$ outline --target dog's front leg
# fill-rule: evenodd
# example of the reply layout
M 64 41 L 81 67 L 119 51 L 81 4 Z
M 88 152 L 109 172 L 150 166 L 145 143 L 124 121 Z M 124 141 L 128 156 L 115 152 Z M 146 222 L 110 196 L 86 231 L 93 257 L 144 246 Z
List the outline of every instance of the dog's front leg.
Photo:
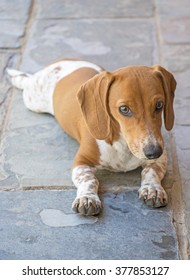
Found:
M 148 161 L 143 165 L 141 187 L 139 190 L 139 197 L 144 200 L 144 201 L 148 206 L 155 207 L 161 207 L 167 205 L 168 201 L 168 198 L 166 193 L 164 189 L 161 184 L 161 180 L 162 180 L 166 172 L 167 166 L 167 158 L 166 151 L 164 151 L 163 155 L 158 159 L 151 162 L 151 163 Z
M 99 182 L 95 176 L 96 168 L 85 165 L 77 165 L 79 166 L 75 166 L 72 172 L 72 178 L 73 182 L 77 188 L 77 196 L 72 205 L 73 210 L 83 215 L 95 215 L 99 213 L 101 209 L 101 202 L 98 196 L 98 192 Z

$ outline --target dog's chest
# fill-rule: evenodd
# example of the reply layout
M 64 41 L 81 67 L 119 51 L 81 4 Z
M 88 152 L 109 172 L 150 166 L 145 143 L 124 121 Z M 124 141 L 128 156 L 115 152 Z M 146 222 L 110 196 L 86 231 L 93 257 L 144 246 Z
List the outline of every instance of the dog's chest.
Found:
M 136 169 L 137 167 L 141 166 L 142 162 L 141 160 L 137 158 L 131 153 L 125 140 L 121 137 L 120 138 L 120 139 L 112 144 L 112 145 L 108 144 L 103 140 L 97 140 L 98 148 L 99 146 L 100 156 L 99 165 L 96 167 L 99 169 L 105 169 L 116 172 L 125 172 Z

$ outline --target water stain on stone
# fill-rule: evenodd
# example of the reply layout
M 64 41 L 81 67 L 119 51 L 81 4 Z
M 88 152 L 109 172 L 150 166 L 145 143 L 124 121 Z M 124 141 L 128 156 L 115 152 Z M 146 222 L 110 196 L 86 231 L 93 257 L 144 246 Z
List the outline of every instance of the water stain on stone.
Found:
M 90 54 L 97 55 L 104 55 L 110 52 L 111 52 L 111 48 L 108 46 L 103 45 L 101 41 L 86 41 L 79 39 L 81 38 L 73 37 L 67 38 L 65 37 L 63 42 L 70 46 L 73 50 L 78 50 L 76 51 L 86 55 L 92 55 Z
M 156 242 L 152 240 L 152 243 L 157 246 L 161 248 L 164 248 L 165 249 L 169 247 L 174 247 L 175 245 L 175 240 L 173 236 L 169 236 L 165 235 L 167 236 L 162 236 L 162 241 L 160 242 Z
M 81 216 L 80 214 L 66 214 L 62 211 L 57 209 L 44 209 L 40 212 L 40 216 L 41 218 L 43 223 L 51 227 L 71 227 L 80 225 L 85 224 L 93 224 L 98 221 L 98 218 L 96 217 Z
M 162 237 L 162 241 L 160 242 L 156 242 L 152 240 L 152 243 L 157 246 L 161 248 L 161 249 L 165 249 L 165 252 L 161 252 L 160 258 L 163 259 L 167 260 L 171 260 L 176 259 L 176 252 L 171 249 L 174 249 L 175 251 L 175 240 L 173 236 L 165 235 L 163 236 Z
M 168 260 L 172 260 L 176 259 L 176 253 L 173 251 L 169 250 L 165 252 L 162 252 L 161 255 L 161 259 Z

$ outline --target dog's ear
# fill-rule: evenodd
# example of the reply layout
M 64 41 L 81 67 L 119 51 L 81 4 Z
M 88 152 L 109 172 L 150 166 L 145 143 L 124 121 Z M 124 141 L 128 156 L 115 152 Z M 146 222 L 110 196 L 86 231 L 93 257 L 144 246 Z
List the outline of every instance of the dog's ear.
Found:
M 100 140 L 104 139 L 108 137 L 110 133 L 110 120 L 108 104 L 109 104 L 108 97 L 109 99 L 109 89 L 111 85 L 114 80 L 114 78 L 111 73 L 105 71 L 99 74 L 98 74 L 92 78 L 82 85 L 77 95 L 78 101 L 80 105 L 81 111 L 86 124 L 92 136 L 96 139 L 100 139 Z
M 162 86 L 164 90 L 165 97 L 164 116 L 164 118 L 165 126 L 167 130 L 171 130 L 173 128 L 174 122 L 174 113 L 173 106 L 174 94 L 176 87 L 177 83 L 173 75 L 165 69 L 159 65 L 155 65 L 154 67 L 153 65 L 153 71 L 154 69 L 155 73 L 160 79 L 162 83 Z

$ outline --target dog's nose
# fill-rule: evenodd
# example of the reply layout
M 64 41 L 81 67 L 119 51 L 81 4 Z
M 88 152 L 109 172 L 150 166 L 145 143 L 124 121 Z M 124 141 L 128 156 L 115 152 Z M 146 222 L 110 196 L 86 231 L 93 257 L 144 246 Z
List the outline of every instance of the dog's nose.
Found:
M 143 149 L 145 156 L 149 159 L 156 159 L 160 157 L 162 155 L 163 151 L 162 147 L 159 144 L 155 145 L 151 144 L 151 145 L 144 146 L 146 147 Z

